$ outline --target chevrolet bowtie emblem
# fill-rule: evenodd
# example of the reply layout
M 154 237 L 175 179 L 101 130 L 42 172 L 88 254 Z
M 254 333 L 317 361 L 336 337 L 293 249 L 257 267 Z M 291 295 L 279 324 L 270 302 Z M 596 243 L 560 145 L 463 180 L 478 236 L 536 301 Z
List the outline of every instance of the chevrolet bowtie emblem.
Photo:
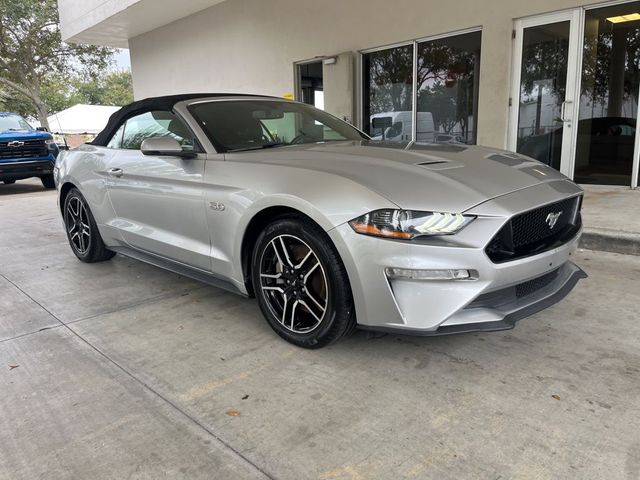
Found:
M 24 142 L 22 141 L 14 140 L 16 141 L 11 141 L 7 143 L 7 146 L 10 147 L 19 147 L 24 146 Z

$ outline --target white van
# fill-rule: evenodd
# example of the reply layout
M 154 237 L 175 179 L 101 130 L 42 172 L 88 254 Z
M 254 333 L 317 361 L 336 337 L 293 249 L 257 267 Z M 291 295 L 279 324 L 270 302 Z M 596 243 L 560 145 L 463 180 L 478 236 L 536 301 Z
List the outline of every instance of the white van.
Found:
M 396 112 L 386 112 L 375 114 L 370 117 L 372 127 L 375 119 L 380 119 L 380 123 L 386 126 L 375 130 L 371 128 L 373 140 L 398 141 L 412 141 L 412 111 L 398 111 Z M 435 126 L 433 116 L 431 112 L 417 112 L 417 135 L 416 140 L 419 142 L 435 142 Z

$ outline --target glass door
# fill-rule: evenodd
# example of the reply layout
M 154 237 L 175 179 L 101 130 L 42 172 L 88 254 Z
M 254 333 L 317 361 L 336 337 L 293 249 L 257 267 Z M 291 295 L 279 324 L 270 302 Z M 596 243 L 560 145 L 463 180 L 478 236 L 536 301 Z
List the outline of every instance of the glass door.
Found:
M 570 11 L 539 16 L 517 21 L 515 32 L 515 53 L 508 148 L 535 158 L 571 176 L 573 164 L 575 118 L 577 109 L 575 104 L 578 78 L 577 73 L 580 11 Z
M 574 171 L 574 180 L 579 183 L 590 183 L 614 185 L 637 185 L 636 123 L 638 115 L 638 100 L 640 89 L 640 1 L 584 10 L 584 21 L 580 97 L 577 127 L 577 138 Z
M 516 21 L 508 148 L 535 158 L 559 170 L 579 183 L 637 186 L 640 179 L 640 136 L 637 132 L 640 90 L 640 1 L 629 1 L 605 6 L 580 8 Z

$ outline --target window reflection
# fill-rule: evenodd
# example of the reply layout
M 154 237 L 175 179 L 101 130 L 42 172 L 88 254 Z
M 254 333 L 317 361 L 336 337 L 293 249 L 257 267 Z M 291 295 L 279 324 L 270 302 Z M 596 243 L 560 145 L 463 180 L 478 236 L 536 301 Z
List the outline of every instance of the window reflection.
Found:
M 586 11 L 581 94 L 579 114 L 575 168 L 575 180 L 581 183 L 615 184 L 629 185 L 631 180 L 640 79 L 640 21 L 617 21 L 617 17 L 640 11 L 640 1 L 604 8 Z
M 376 140 L 405 142 L 413 139 L 413 112 L 414 88 L 417 88 L 417 111 L 416 140 L 422 142 L 475 143 L 478 96 L 481 35 L 480 31 L 417 43 L 417 78 L 413 79 L 414 65 L 413 45 L 406 45 L 363 54 L 363 128 Z
M 407 45 L 369 53 L 363 55 L 364 99 L 363 126 L 365 131 L 376 140 L 395 141 L 408 141 L 412 139 L 413 64 L 413 45 Z
M 474 32 L 466 34 L 459 35 L 418 44 L 418 67 L 417 74 L 418 96 L 417 141 L 428 141 L 462 143 L 476 143 L 477 94 L 480 59 L 481 32 Z
M 519 107 L 517 151 L 541 161 L 559 170 L 561 161 L 563 136 L 564 130 L 562 120 L 562 105 L 565 100 L 570 28 L 570 23 L 567 21 L 527 28 L 523 31 L 523 45 Z

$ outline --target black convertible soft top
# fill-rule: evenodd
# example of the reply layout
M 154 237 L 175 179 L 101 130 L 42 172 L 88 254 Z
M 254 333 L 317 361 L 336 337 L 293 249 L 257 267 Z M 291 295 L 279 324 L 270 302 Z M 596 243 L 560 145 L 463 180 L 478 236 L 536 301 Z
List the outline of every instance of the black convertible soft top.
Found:
M 157 110 L 172 111 L 175 104 L 182 101 L 200 98 L 213 97 L 265 97 L 260 95 L 239 94 L 229 93 L 190 93 L 186 94 L 182 94 L 152 97 L 147 98 L 133 102 L 123 107 L 111 115 L 107 124 L 103 130 L 98 134 L 90 144 L 98 146 L 106 146 L 113 135 L 124 120 L 147 111 Z

